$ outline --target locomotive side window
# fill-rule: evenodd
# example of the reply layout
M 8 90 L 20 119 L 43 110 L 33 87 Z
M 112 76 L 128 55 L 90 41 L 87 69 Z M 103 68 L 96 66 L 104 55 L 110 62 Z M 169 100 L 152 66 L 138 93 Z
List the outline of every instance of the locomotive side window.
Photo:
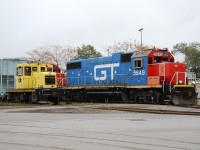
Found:
M 142 58 L 138 59 L 135 59 L 134 62 L 134 67 L 137 68 L 142 68 L 143 67 Z
M 81 67 L 81 62 L 74 62 L 76 63 L 71 63 L 67 64 L 67 68 L 68 70 L 73 69 L 80 69 Z
M 50 85 L 55 84 L 55 76 L 45 76 L 45 83 L 46 85 Z
M 23 74 L 23 67 L 19 66 L 21 67 L 17 67 L 17 76 L 22 76 Z
M 163 61 L 168 62 L 168 58 L 163 58 Z
M 52 72 L 52 68 L 48 67 L 47 70 L 48 72 Z
M 35 72 L 37 72 L 37 67 L 32 67 L 32 71 Z
M 31 76 L 31 67 L 25 66 L 24 71 L 24 75 L 27 76 Z
M 155 57 L 154 60 L 155 63 L 161 63 L 162 62 L 162 58 L 160 57 Z
M 121 57 L 121 63 L 126 62 L 131 62 L 131 56 L 134 54 L 130 53 L 127 53 L 129 54 L 122 54 Z
M 148 57 L 148 64 L 152 64 L 152 57 Z
M 41 72 L 45 72 L 45 67 L 41 67 Z

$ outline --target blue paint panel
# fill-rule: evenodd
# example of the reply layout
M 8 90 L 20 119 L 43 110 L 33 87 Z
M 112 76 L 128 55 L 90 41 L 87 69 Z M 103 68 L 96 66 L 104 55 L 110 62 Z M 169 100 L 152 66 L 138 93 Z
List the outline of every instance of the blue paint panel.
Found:
M 81 68 L 71 69 L 70 68 L 67 72 L 68 84 L 70 86 L 87 86 L 96 85 L 94 86 L 101 85 L 146 85 L 147 83 L 147 56 L 140 57 L 142 60 L 143 67 L 141 68 L 135 68 L 135 59 L 139 59 L 137 58 L 133 58 L 132 57 L 131 62 L 125 62 L 121 63 L 121 55 L 125 53 L 116 53 L 111 56 L 107 57 L 96 58 L 90 59 L 86 59 L 76 60 L 68 62 L 68 64 L 79 62 L 83 63 Z

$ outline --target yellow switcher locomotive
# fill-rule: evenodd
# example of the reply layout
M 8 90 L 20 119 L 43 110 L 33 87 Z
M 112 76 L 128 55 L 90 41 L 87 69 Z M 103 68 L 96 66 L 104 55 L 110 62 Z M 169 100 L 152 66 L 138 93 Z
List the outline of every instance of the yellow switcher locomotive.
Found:
M 60 70 L 57 66 L 50 64 L 30 63 L 26 63 L 28 64 L 18 64 L 16 70 L 16 78 L 15 80 L 16 88 L 14 89 L 7 90 L 8 98 L 6 98 L 12 101 L 23 102 L 31 103 L 29 102 L 36 102 L 36 103 L 44 101 L 51 101 L 55 103 L 58 103 L 58 96 L 56 95 L 64 95 L 61 93 L 65 91 L 63 89 L 63 91 L 58 88 L 59 87 L 63 88 L 63 85 L 65 78 L 63 73 L 60 73 Z

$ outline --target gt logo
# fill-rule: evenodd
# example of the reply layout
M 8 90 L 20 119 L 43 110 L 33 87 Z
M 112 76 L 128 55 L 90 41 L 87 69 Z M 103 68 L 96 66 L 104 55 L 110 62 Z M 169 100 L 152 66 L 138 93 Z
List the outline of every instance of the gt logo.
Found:
M 101 80 L 106 80 L 107 76 L 107 74 L 106 70 L 102 70 L 101 73 L 101 75 L 104 75 L 102 76 L 97 76 L 97 69 L 104 68 L 111 68 L 111 76 L 110 74 L 111 78 L 112 81 L 114 76 L 113 73 L 113 69 L 114 67 L 118 67 L 119 65 L 119 63 L 112 63 L 114 64 L 109 64 L 95 65 L 94 68 L 94 80 L 98 81 Z

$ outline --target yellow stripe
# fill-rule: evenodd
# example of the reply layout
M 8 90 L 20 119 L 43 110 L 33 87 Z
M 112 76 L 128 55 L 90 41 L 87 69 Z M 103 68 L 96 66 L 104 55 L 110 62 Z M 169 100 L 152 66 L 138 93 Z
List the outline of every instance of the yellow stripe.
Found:
M 137 85 L 135 86 L 126 86 L 126 88 L 162 88 L 162 85 Z
M 126 86 L 68 86 L 67 89 L 84 89 L 82 88 L 87 89 L 91 89 L 94 88 L 92 89 L 105 88 L 123 88 Z
M 12 93 L 23 92 L 35 92 L 35 90 L 33 89 L 16 89 L 12 90 L 7 90 L 8 93 Z
M 194 85 L 174 85 L 175 89 L 177 87 L 193 87 L 194 89 Z
M 123 85 L 125 86 L 68 86 L 67 89 L 91 89 L 106 88 L 162 88 L 162 85 L 141 85 L 133 86 L 129 86 Z

